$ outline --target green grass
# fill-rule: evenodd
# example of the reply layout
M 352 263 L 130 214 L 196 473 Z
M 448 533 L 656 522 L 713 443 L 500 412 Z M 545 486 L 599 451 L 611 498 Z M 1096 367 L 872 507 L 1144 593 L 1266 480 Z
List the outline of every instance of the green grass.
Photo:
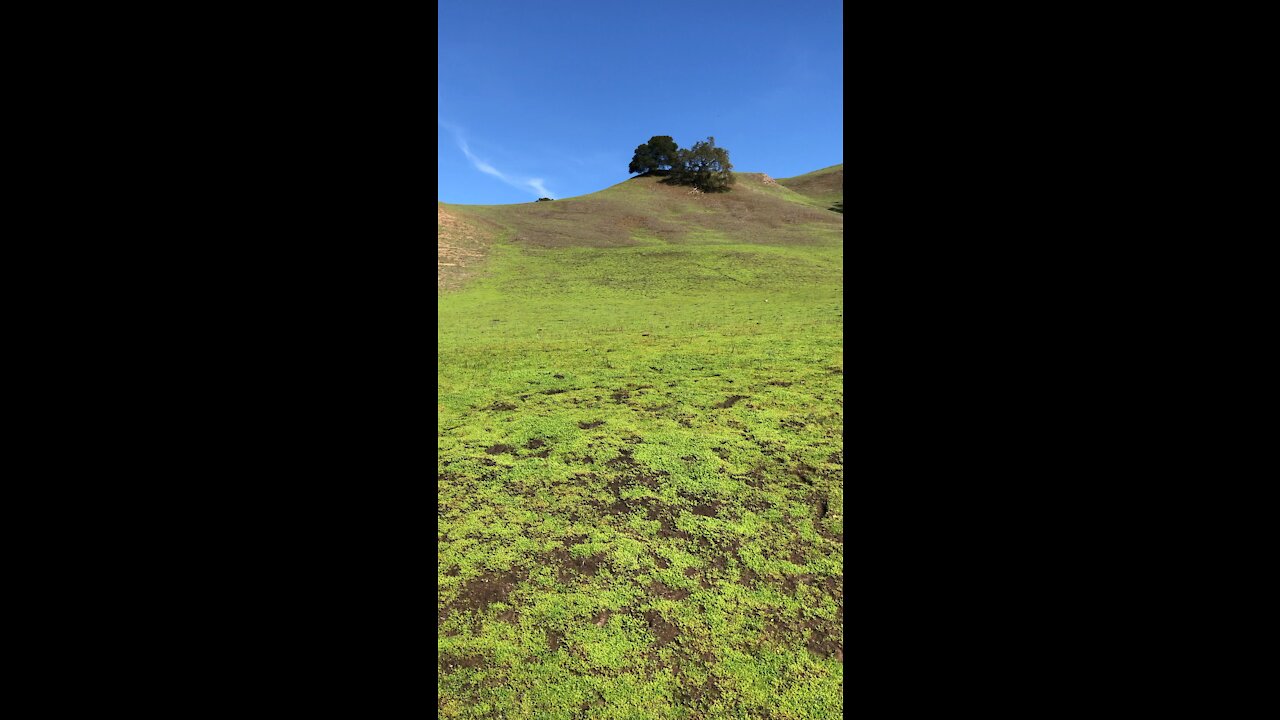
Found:
M 843 562 L 842 217 L 799 206 L 765 185 L 739 182 L 737 199 L 684 197 L 653 184 L 635 180 L 583 198 L 516 206 L 444 206 L 459 216 L 482 219 L 497 228 L 482 272 L 459 291 L 442 293 L 438 303 L 438 672 L 438 715 L 443 718 L 830 718 L 843 712 Z
M 843 213 L 843 163 L 791 178 L 781 178 L 777 180 L 779 184 L 793 191 L 813 206 Z

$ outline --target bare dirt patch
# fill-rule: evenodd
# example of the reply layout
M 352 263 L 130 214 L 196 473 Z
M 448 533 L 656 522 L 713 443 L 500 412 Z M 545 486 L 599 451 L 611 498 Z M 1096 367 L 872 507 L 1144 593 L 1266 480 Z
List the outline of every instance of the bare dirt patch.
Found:
M 593 576 L 597 573 L 603 559 L 600 555 L 585 556 L 574 565 L 582 574 Z
M 457 289 L 472 275 L 486 256 L 488 243 L 495 231 L 486 224 L 469 218 L 465 219 L 438 206 L 438 291 Z
M 562 548 L 558 548 L 542 555 L 543 564 L 555 569 L 557 579 L 559 582 L 567 584 L 573 580 L 574 574 L 571 567 L 575 561 L 566 550 Z
M 441 657 L 440 664 L 442 670 L 448 672 L 462 668 L 477 668 L 482 667 L 486 664 L 484 658 L 478 655 L 462 655 L 446 654 Z
M 675 538 L 682 540 L 689 540 L 691 536 L 687 531 L 676 528 L 673 517 L 670 510 L 664 508 L 660 510 L 654 506 L 650 506 L 650 520 L 658 520 L 661 524 L 660 528 L 658 532 L 658 537 L 666 539 Z
M 748 396 L 740 395 L 730 395 L 726 400 L 720 403 L 713 405 L 713 408 L 721 409 L 730 408 L 740 401 L 748 398 Z
M 813 634 L 806 643 L 810 652 L 822 658 L 833 658 L 841 662 L 843 661 L 843 650 L 841 640 L 827 628 L 813 628 Z
M 813 576 L 809 574 L 802 574 L 798 575 L 790 575 L 785 577 L 783 581 L 783 587 L 790 595 L 794 596 L 800 586 L 811 586 L 813 581 Z
M 606 468 L 624 471 L 639 468 L 639 464 L 633 460 L 632 451 L 625 448 L 619 451 L 619 455 L 605 463 Z
M 668 644 L 678 636 L 678 628 L 673 624 L 669 622 L 658 611 L 652 610 L 644 612 L 644 616 L 648 623 L 650 631 L 653 633 L 656 639 L 656 644 L 660 647 Z
M 492 603 L 499 602 L 507 602 L 509 596 L 515 585 L 520 579 L 520 575 L 513 571 L 508 572 L 482 576 L 464 583 L 453 606 L 460 609 L 482 610 Z
M 720 503 L 716 502 L 711 504 L 703 504 L 694 506 L 691 511 L 695 515 L 703 517 L 713 517 L 717 515 L 720 507 Z
M 649 585 L 649 591 L 655 596 L 671 600 L 682 600 L 691 594 L 686 590 L 671 588 L 661 581 L 655 580 Z

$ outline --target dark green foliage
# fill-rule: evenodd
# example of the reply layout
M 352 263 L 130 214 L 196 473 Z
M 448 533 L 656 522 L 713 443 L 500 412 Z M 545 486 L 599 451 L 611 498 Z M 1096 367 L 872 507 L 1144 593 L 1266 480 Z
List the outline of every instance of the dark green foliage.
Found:
M 716 146 L 714 136 L 697 143 L 690 149 L 680 149 L 670 136 L 653 136 L 648 142 L 637 147 L 629 167 L 629 173 L 669 175 L 667 183 L 693 186 L 704 192 L 714 192 L 727 191 L 735 181 L 727 150 Z
M 671 136 L 652 136 L 648 142 L 637 147 L 629 168 L 629 172 L 642 174 L 654 172 L 660 172 L 671 169 L 677 160 L 679 149 Z
M 650 149 L 648 144 L 642 144 L 636 148 L 632 161 L 629 166 L 629 173 L 638 173 L 642 174 L 647 173 L 655 169 L 657 164 Z
M 705 192 L 727 191 L 735 182 L 729 157 L 726 149 L 715 146 L 714 137 L 709 137 L 707 141 L 698 142 L 690 149 L 680 151 L 677 163 L 669 180 L 672 184 L 691 185 Z
M 671 136 L 655 136 L 650 139 L 648 144 L 659 169 L 671 169 L 677 161 L 679 148 Z

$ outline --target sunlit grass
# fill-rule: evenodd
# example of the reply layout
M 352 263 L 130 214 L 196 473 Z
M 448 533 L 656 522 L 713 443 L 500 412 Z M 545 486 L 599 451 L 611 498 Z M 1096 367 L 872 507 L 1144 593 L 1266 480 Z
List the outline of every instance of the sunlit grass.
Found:
M 440 295 L 438 305 L 439 716 L 449 718 L 830 718 L 842 711 L 843 505 L 842 226 L 795 221 L 771 236 L 747 225 L 690 222 L 691 213 L 671 216 L 686 223 L 682 232 L 616 234 L 631 244 L 547 246 L 531 227 L 513 220 L 512 208 L 458 208 L 508 227 L 491 250 L 482 274 L 460 291 Z M 557 203 L 538 203 L 537 212 L 549 214 Z

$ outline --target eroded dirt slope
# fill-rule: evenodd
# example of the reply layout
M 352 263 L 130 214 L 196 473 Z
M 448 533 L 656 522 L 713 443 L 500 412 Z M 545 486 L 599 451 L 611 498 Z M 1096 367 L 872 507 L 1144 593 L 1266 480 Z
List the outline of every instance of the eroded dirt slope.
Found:
M 471 219 L 465 219 L 447 210 L 438 203 L 438 291 L 457 288 L 476 270 L 486 254 L 486 250 L 492 238 L 492 231 Z

